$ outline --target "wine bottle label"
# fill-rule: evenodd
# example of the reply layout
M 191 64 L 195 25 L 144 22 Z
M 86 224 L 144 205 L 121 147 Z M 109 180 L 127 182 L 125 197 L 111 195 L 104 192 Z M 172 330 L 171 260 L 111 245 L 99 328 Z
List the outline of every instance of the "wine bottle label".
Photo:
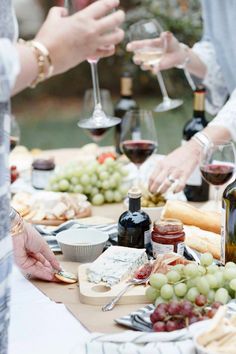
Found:
M 144 243 L 145 247 L 149 246 L 151 242 L 151 231 L 150 229 L 144 232 Z
M 122 77 L 121 80 L 121 95 L 124 96 L 132 96 L 132 78 L 128 77 Z
M 226 212 L 225 208 L 222 208 L 221 213 L 221 261 L 224 265 L 226 261 L 225 256 L 225 245 L 226 231 L 225 226 L 226 228 Z
M 184 242 L 180 242 L 179 244 L 178 242 L 177 249 L 177 253 L 182 256 L 183 256 L 184 252 L 184 248 L 185 246 Z
M 155 259 L 158 255 L 167 253 L 172 252 L 174 252 L 174 245 L 168 244 L 161 244 L 156 242 L 152 242 L 153 255 Z

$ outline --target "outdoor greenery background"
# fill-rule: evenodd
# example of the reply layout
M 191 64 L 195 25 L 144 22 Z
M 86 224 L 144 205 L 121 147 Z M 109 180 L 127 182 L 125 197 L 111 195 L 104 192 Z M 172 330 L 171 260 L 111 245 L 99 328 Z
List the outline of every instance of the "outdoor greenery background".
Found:
M 76 126 L 81 108 L 81 104 L 85 90 L 91 88 L 91 77 L 89 65 L 85 62 L 67 73 L 51 79 L 47 82 L 41 84 L 34 90 L 28 89 L 13 99 L 13 111 L 19 120 L 22 134 L 21 143 L 30 148 L 44 148 L 75 147 L 91 141 L 87 134 Z M 129 25 L 143 18 L 157 17 L 162 24 L 163 28 L 172 31 L 177 37 L 181 41 L 191 45 L 201 38 L 201 14 L 199 0 L 121 0 L 121 6 L 126 10 L 126 21 L 123 28 L 127 31 Z M 152 108 L 161 100 L 160 91 L 156 78 L 148 72 L 144 72 L 132 63 L 132 56 L 124 50 L 128 39 L 126 38 L 117 49 L 115 56 L 99 61 L 100 87 L 111 90 L 114 104 L 119 97 L 119 79 L 122 72 L 128 70 L 134 75 L 134 95 L 141 108 Z M 166 113 L 154 115 L 157 127 L 159 142 L 159 149 L 160 153 L 166 153 L 180 144 L 181 134 L 184 123 L 191 117 L 192 105 L 192 93 L 181 70 L 173 69 L 163 73 L 167 88 L 171 97 L 179 97 L 184 98 L 184 105 L 180 108 Z M 55 1 L 39 0 L 45 10 L 45 15 L 50 7 L 55 5 Z M 112 144 L 112 129 L 100 144 Z

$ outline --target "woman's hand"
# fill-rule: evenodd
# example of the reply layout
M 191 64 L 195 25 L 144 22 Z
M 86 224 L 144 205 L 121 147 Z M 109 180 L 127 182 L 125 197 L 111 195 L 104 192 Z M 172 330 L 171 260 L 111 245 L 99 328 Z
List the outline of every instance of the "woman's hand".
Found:
M 34 227 L 27 223 L 24 223 L 24 231 L 22 234 L 16 235 L 12 237 L 13 241 L 14 257 L 16 263 L 23 273 L 25 275 L 29 278 L 37 278 L 49 281 L 56 281 L 54 274 L 55 270 L 60 272 L 61 268 L 60 265 L 53 253 L 50 249 L 45 241 L 37 231 Z
M 149 188 L 150 192 L 154 193 L 159 192 L 163 193 L 170 187 L 172 183 L 175 183 L 176 185 L 174 192 L 178 192 L 183 189 L 189 177 L 198 163 L 200 158 L 201 148 L 199 144 L 193 140 L 191 140 L 182 146 L 178 148 L 165 157 L 164 159 L 159 161 L 156 167 L 149 180 Z
M 145 47 L 151 47 L 156 48 L 165 46 L 165 51 L 161 59 L 157 65 L 152 65 L 151 69 L 156 73 L 157 71 L 162 70 L 168 69 L 183 64 L 186 57 L 186 51 L 176 38 L 171 32 L 162 32 L 160 37 L 155 39 L 151 39 L 136 41 L 131 42 L 127 44 L 127 51 L 134 52 Z M 133 59 L 135 63 L 139 65 L 141 64 L 144 69 L 149 69 L 151 68 L 146 66 L 138 60 L 138 56 L 134 55 Z
M 61 7 L 55 7 L 51 9 L 46 20 L 37 35 L 35 39 L 45 45 L 49 51 L 54 67 L 54 73 L 57 74 L 64 72 L 80 63 L 89 57 L 103 57 L 113 55 L 115 50 L 115 45 L 122 41 L 125 33 L 119 27 L 124 20 L 124 12 L 120 10 L 111 13 L 119 4 L 119 0 L 101 0 L 93 3 L 84 9 L 71 16 L 67 16 L 67 10 Z

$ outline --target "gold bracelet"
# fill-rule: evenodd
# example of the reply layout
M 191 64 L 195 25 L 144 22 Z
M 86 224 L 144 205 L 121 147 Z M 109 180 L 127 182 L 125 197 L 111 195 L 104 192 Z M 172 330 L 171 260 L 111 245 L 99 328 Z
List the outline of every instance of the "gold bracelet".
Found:
M 43 44 L 39 42 L 34 40 L 30 41 L 24 41 L 23 39 L 19 39 L 19 43 L 22 44 L 26 45 L 31 48 L 36 57 L 37 62 L 38 66 L 38 73 L 37 77 L 33 81 L 30 86 L 31 88 L 35 88 L 39 83 L 51 77 L 53 73 L 54 69 L 50 55 L 48 50 Z
M 11 237 L 16 236 L 23 233 L 24 231 L 24 221 L 23 219 L 17 211 L 15 211 L 16 213 L 16 215 L 12 223 L 13 224 L 14 221 L 14 225 L 12 225 L 11 226 L 10 231 L 10 235 L 13 236 Z

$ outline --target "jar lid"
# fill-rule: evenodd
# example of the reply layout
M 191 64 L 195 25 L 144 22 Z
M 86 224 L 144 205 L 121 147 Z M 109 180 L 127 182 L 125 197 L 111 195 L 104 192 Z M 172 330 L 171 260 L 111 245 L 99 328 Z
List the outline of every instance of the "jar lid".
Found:
M 176 219 L 161 219 L 163 220 L 158 220 L 154 222 L 154 229 L 158 232 L 162 234 L 169 233 L 173 233 L 182 232 L 183 230 L 183 224 L 180 220 Z
M 137 199 L 141 197 L 142 195 L 142 194 L 141 190 L 137 187 L 132 187 L 128 192 L 128 197 L 133 199 Z
M 33 161 L 32 166 L 34 169 L 41 170 L 51 170 L 55 168 L 54 158 L 47 159 L 39 158 Z

